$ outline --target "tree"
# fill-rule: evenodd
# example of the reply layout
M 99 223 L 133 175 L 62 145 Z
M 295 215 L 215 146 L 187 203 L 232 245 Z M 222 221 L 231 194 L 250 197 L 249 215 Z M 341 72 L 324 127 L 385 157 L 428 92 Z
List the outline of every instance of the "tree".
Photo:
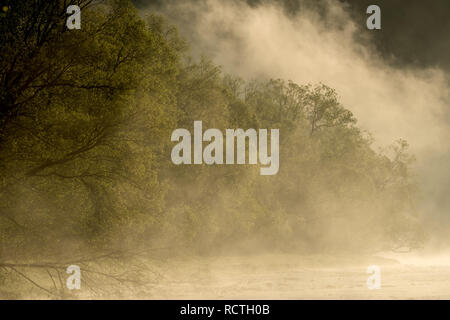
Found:
M 0 173 L 1 179 L 0 199 L 3 257 L 20 256 L 31 247 L 46 247 L 50 253 L 63 242 L 87 239 L 107 240 L 107 235 L 120 226 L 144 221 L 142 229 L 151 225 L 154 216 L 160 210 L 164 189 L 158 180 L 156 159 L 164 146 L 162 137 L 169 133 L 174 97 L 179 48 L 175 34 L 168 34 L 161 20 L 150 16 L 147 25 L 127 1 L 114 1 L 108 4 L 78 1 L 83 10 L 83 32 L 65 30 L 62 10 L 69 2 L 59 1 L 45 4 L 38 1 L 31 6 L 19 1 L 10 10 L 11 14 L 1 20 L 2 36 L 2 97 L 2 117 Z M 131 223 L 130 215 L 135 215 L 136 220 Z
M 141 18 L 129 1 L 47 1 L 15 1 L 4 17 L 0 18 L 0 200 L 0 281 L 14 274 L 52 295 L 63 287 L 54 283 L 67 263 L 82 262 L 91 267 L 110 269 L 111 261 L 130 261 L 159 242 L 203 253 L 209 253 L 254 241 L 263 249 L 278 250 L 288 248 L 309 251 L 378 249 L 385 245 L 391 248 L 419 245 L 422 239 L 414 203 L 414 184 L 406 142 L 402 141 L 394 147 L 392 156 L 374 151 L 372 145 L 373 139 L 356 125 L 356 119 L 340 102 L 336 92 L 325 85 L 302 85 L 280 79 L 245 81 L 231 75 L 224 75 L 220 68 L 206 58 L 195 61 L 189 58 L 184 41 L 177 34 L 176 29 L 156 15 Z M 171 132 L 177 128 L 191 126 L 194 120 L 202 120 L 205 126 L 222 129 L 233 128 L 275 128 L 280 130 L 280 171 L 276 176 L 260 177 L 258 166 L 177 166 L 170 162 Z M 82 30 L 67 30 L 65 8 L 69 3 L 82 6 Z M 30 277 L 29 270 L 39 270 L 51 281 L 44 287 Z M 116 274 L 106 273 L 112 279 L 125 280 Z

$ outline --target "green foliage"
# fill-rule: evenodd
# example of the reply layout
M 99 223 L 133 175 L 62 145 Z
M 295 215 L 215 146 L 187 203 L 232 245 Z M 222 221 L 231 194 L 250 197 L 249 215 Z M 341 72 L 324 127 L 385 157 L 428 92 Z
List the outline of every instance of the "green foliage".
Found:
M 40 258 L 85 248 L 124 247 L 160 240 L 186 244 L 206 251 L 229 247 L 252 239 L 265 248 L 292 248 L 310 250 L 377 248 L 417 245 L 418 221 L 413 202 L 415 190 L 410 171 L 411 160 L 404 140 L 393 146 L 391 157 L 375 152 L 371 145 L 372 139 L 359 129 L 351 112 L 342 106 L 335 91 L 325 85 L 300 85 L 280 80 L 246 82 L 222 73 L 221 69 L 205 58 L 195 63 L 185 56 L 185 43 L 179 38 L 175 29 L 155 15 L 143 20 L 126 0 L 101 3 L 78 1 L 84 7 L 82 30 L 67 31 L 64 27 L 63 0 L 29 7 L 25 1 L 17 1 L 0 23 L 1 36 L 0 79 L 0 260 L 19 260 L 29 256 Z M 174 166 L 170 160 L 170 133 L 178 127 L 191 128 L 194 120 L 201 120 L 208 128 L 280 128 L 280 171 L 276 176 L 262 177 L 255 166 Z
M 157 166 L 173 119 L 175 84 L 178 67 L 178 51 L 172 45 L 176 39 L 170 39 L 162 28 L 160 19 L 151 16 L 147 25 L 127 1 L 117 1 L 108 5 L 96 5 L 83 10 L 83 31 L 66 32 L 61 26 L 64 20 L 55 26 L 45 42 L 38 39 L 25 41 L 22 28 L 11 30 L 13 36 L 4 41 L 7 49 L 2 54 L 3 96 L 10 96 L 9 104 L 2 104 L 1 151 L 0 173 L 2 184 L 0 193 L 2 233 L 9 239 L 2 243 L 11 249 L 7 253 L 21 256 L 16 247 L 40 246 L 44 243 L 51 252 L 66 242 L 108 243 L 112 234 L 134 233 L 133 225 L 150 227 L 154 219 L 145 217 L 149 211 L 153 215 L 161 211 L 166 187 L 158 180 Z M 38 12 L 28 12 L 18 4 L 13 8 L 16 15 L 22 14 L 26 26 L 46 8 L 34 7 Z M 14 87 L 7 81 L 12 77 L 16 77 Z M 37 26 L 32 32 L 38 34 L 43 27 Z M 35 39 L 33 34 L 26 39 Z

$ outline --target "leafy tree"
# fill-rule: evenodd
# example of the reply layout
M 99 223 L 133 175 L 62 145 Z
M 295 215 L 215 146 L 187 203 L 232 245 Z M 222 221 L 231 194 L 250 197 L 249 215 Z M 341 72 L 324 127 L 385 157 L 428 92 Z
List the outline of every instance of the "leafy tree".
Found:
M 411 167 L 413 158 L 408 154 L 406 141 L 400 140 L 387 152 L 375 152 L 371 135 L 358 128 L 353 114 L 342 105 L 336 92 L 324 84 L 302 85 L 279 79 L 246 81 L 223 73 L 221 69 L 205 57 L 198 60 L 191 59 L 176 29 L 157 16 L 140 17 L 129 1 L 61 1 L 11 1 L 10 9 L 0 20 L 0 222 L 0 282 L 12 273 L 51 295 L 59 290 L 43 287 L 27 276 L 28 267 L 46 271 L 51 281 L 64 270 L 65 262 L 98 263 L 97 267 L 104 268 L 112 259 L 128 257 L 159 243 L 205 253 L 244 247 L 246 243 L 265 250 L 293 250 L 307 252 L 392 249 L 399 250 L 420 246 L 425 238 L 415 204 L 416 188 Z M 177 166 L 170 162 L 171 132 L 177 128 L 191 129 L 195 120 L 202 120 L 206 128 L 280 129 L 280 170 L 276 176 L 260 176 L 258 165 L 212 166 L 205 165 Z M 82 7 L 82 30 L 68 30 L 65 26 L 65 9 L 71 3 Z

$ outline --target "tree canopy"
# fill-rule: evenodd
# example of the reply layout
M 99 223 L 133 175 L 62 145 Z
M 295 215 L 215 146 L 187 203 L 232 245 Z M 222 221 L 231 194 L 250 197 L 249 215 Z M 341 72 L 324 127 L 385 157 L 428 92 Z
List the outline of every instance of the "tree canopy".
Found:
M 412 160 L 407 151 L 407 142 L 400 140 L 392 146 L 390 155 L 373 150 L 371 136 L 357 126 L 355 116 L 341 104 L 337 92 L 324 84 L 299 84 L 278 79 L 258 79 L 248 82 L 222 72 L 221 68 L 206 58 L 191 59 L 185 42 L 177 35 L 177 30 L 155 14 L 142 18 L 129 1 L 68 1 L 18 0 L 11 3 L 8 12 L 0 20 L 0 229 L 0 267 L 22 262 L 47 261 L 90 253 L 163 243 L 188 247 L 195 252 L 215 252 L 254 242 L 261 249 L 313 252 L 331 250 L 376 250 L 418 245 L 423 236 L 414 203 L 416 189 L 409 166 Z M 194 120 L 201 120 L 209 128 L 280 128 L 280 170 L 276 176 L 261 177 L 257 168 L 250 166 L 214 166 L 202 165 L 176 166 L 170 162 L 170 133 L 177 128 L 190 128 Z M 77 3 L 82 9 L 82 30 L 65 29 L 66 6 Z

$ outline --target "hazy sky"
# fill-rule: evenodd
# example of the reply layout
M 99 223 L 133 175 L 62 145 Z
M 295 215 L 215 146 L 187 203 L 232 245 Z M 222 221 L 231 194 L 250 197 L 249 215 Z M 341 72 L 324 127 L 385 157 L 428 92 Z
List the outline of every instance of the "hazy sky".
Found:
M 417 156 L 418 177 L 427 200 L 424 204 L 424 211 L 438 222 L 443 218 L 450 220 L 450 201 L 447 195 L 450 190 L 450 93 L 448 74 L 450 67 L 450 20 L 446 16 L 450 11 L 450 1 L 399 1 L 395 0 L 375 1 L 305 0 L 265 1 L 261 0 L 237 1 L 204 0 L 178 1 L 174 0 L 158 1 L 135 0 L 143 12 L 149 7 L 169 17 L 170 21 L 180 27 L 181 34 L 188 39 L 194 56 L 204 54 L 223 67 L 224 71 L 247 79 L 258 78 L 280 78 L 289 79 L 301 84 L 322 82 L 336 89 L 343 104 L 355 114 L 361 127 L 373 133 L 378 146 L 385 146 L 401 137 L 410 143 L 412 152 Z M 379 4 L 382 14 L 382 30 L 370 31 L 365 28 L 366 8 L 368 4 Z
M 450 21 L 449 17 L 450 9 L 450 0 L 435 0 L 431 1 L 417 0 L 338 0 L 349 11 L 354 21 L 363 28 L 359 31 L 365 36 L 370 36 L 375 41 L 376 47 L 385 58 L 390 59 L 395 58 L 396 63 L 407 64 L 413 64 L 419 66 L 439 66 L 450 70 Z M 262 0 L 249 0 L 245 1 L 254 7 L 269 2 L 279 4 L 287 15 L 294 15 L 306 8 L 314 7 L 319 10 L 325 6 L 327 1 L 311 0 L 276 0 L 272 1 Z M 382 32 L 372 32 L 363 27 L 367 16 L 365 10 L 370 4 L 378 4 L 382 9 Z M 168 3 L 187 1 L 167 0 L 132 0 L 140 8 L 150 7 L 159 9 Z M 190 0 L 191 3 L 200 1 Z

